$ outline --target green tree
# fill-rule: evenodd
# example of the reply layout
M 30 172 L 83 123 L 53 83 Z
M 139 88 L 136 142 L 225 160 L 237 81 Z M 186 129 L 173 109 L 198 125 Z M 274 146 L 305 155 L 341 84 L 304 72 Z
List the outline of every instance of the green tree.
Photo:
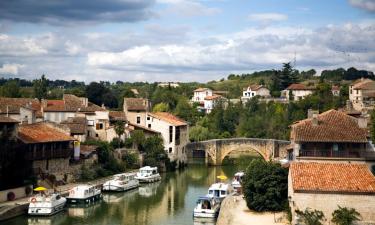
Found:
M 243 182 L 244 194 L 245 198 L 248 208 L 259 212 L 264 211 L 279 211 L 283 210 L 288 203 L 287 198 L 288 170 L 282 167 L 278 164 L 271 162 L 267 162 L 261 159 L 256 159 L 251 162 L 246 170 L 245 176 Z
M 338 225 L 351 225 L 356 221 L 360 221 L 360 213 L 358 212 L 353 208 L 342 207 L 338 206 L 338 210 L 337 208 L 332 214 L 332 222 Z
M 168 112 L 169 110 L 169 105 L 166 103 L 161 102 L 161 103 L 156 104 L 153 108 L 153 112 Z
M 131 134 L 131 138 L 133 141 L 133 143 L 138 150 L 143 151 L 143 147 L 142 145 L 145 141 L 146 139 L 144 134 L 142 130 L 134 130 Z
M 175 114 L 179 117 L 187 121 L 191 124 L 195 124 L 195 123 L 198 119 L 200 115 L 197 109 L 191 105 L 186 97 L 180 97 L 177 104 L 175 111 Z
M 19 98 L 21 96 L 19 83 L 15 80 L 9 80 L 3 85 L 1 95 L 5 97 L 15 98 Z
M 34 80 L 33 85 L 34 93 L 34 97 L 40 100 L 42 99 L 46 99 L 47 98 L 48 90 L 48 81 L 45 76 L 46 75 L 42 75 L 40 79 L 38 79 Z
M 189 137 L 190 141 L 196 142 L 201 141 L 207 140 L 212 138 L 212 136 L 208 128 L 199 125 L 192 127 L 189 131 Z
M 122 138 L 121 137 L 125 132 L 125 123 L 122 121 L 117 121 L 114 126 L 115 131 L 118 136 L 118 138 Z
M 297 210 L 296 212 L 301 218 L 306 225 L 323 225 L 322 221 L 325 219 L 324 213 L 322 211 L 316 210 L 312 210 L 308 208 L 304 210 L 306 211 L 301 211 Z

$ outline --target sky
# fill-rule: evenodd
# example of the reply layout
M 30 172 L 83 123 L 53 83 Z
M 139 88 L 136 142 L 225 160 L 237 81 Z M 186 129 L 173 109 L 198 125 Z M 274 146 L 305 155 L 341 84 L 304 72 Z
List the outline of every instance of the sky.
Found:
M 50 79 L 78 80 L 87 82 L 104 80 L 109 81 L 174 81 L 187 82 L 194 81 L 203 82 L 220 79 L 232 73 L 239 74 L 268 69 L 280 69 L 283 63 L 291 61 L 299 71 L 315 68 L 318 72 L 326 69 L 345 68 L 353 67 L 375 71 L 375 0 L 174 0 L 30 0 L 0 0 L 0 77 L 17 77 L 27 79 L 35 79 L 44 74 Z

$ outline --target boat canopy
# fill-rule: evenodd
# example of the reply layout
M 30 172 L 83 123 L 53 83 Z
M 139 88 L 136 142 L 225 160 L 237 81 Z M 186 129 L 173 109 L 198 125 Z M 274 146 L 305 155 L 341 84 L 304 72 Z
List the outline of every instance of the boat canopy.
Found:
M 146 166 L 141 168 L 140 167 L 140 171 L 152 171 L 157 170 L 157 167 L 154 167 Z

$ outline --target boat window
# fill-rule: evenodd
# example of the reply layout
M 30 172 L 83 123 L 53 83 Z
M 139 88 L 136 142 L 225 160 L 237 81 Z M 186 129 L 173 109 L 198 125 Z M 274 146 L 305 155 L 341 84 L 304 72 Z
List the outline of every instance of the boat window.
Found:
M 204 209 L 211 209 L 211 205 L 209 201 L 208 200 L 204 200 L 202 203 L 202 204 L 201 208 Z
M 56 198 L 56 200 L 59 200 L 61 198 L 60 195 L 57 195 Z
M 215 195 L 213 196 L 218 197 L 219 197 L 220 193 L 220 191 L 219 190 L 215 190 Z
M 221 193 L 221 195 L 225 195 L 226 193 L 227 192 L 222 190 Z
M 213 193 L 213 191 L 211 190 L 209 190 L 209 194 L 212 195 Z

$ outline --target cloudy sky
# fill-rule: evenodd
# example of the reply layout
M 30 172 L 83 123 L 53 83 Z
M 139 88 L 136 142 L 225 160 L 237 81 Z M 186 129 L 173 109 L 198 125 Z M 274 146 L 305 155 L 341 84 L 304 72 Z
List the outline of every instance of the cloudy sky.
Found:
M 49 79 L 58 79 L 88 81 L 98 80 L 123 81 L 205 81 L 219 79 L 231 73 L 244 73 L 259 70 L 280 68 L 281 63 L 296 60 L 296 69 L 307 69 L 314 68 L 319 70 L 353 66 L 357 68 L 375 71 L 375 0 L 207 0 L 35 0 L 0 0 L 0 76 L 33 79 L 45 73 Z

